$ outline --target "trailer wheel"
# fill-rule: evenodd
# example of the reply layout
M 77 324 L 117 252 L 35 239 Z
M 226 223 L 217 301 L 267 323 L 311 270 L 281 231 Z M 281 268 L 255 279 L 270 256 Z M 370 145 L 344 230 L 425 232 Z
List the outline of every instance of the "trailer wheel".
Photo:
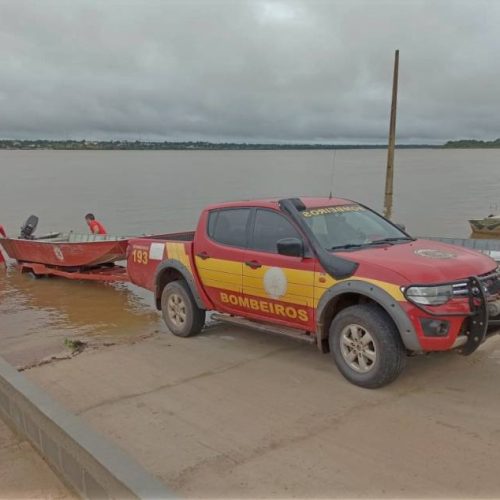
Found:
M 168 283 L 163 290 L 161 298 L 161 308 L 163 318 L 169 330 L 175 335 L 181 337 L 188 337 L 199 333 L 203 327 L 205 322 L 205 310 L 198 307 L 186 282 L 181 280 Z
M 329 347 L 339 370 L 345 378 L 355 385 L 367 388 L 377 388 L 388 384 L 397 378 L 406 365 L 406 353 L 397 329 L 391 319 L 383 309 L 374 304 L 362 304 L 348 307 L 340 312 L 332 321 L 329 332 Z

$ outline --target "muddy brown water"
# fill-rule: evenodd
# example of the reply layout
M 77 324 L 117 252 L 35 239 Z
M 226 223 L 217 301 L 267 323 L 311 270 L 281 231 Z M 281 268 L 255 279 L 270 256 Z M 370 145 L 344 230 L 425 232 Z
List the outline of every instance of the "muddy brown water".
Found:
M 91 210 L 103 221 L 111 234 L 159 233 L 194 228 L 200 210 L 208 203 L 257 197 L 306 195 L 325 196 L 332 190 L 334 194 L 361 201 L 378 210 L 382 210 L 386 154 L 383 150 L 337 150 L 334 165 L 332 151 L 222 151 L 122 152 L 108 151 L 0 151 L 0 221 L 10 234 L 17 234 L 21 225 L 31 213 L 40 217 L 38 233 L 73 230 L 87 232 L 83 216 Z M 11 267 L 0 271 L 0 353 L 19 365 L 64 349 L 64 338 L 76 338 L 123 343 L 139 336 L 165 330 L 149 294 L 130 285 L 71 282 L 60 279 L 32 280 Z M 394 220 L 404 223 L 410 232 L 417 235 L 468 237 L 467 219 L 495 211 L 494 204 L 500 203 L 500 150 L 415 150 L 396 150 L 394 190 Z

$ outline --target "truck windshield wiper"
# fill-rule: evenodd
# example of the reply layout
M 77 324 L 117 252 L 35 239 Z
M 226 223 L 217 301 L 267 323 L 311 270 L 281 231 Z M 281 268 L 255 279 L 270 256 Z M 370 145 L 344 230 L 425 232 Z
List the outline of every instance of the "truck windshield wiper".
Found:
M 366 245 L 364 244 L 357 244 L 349 243 L 349 244 L 334 246 L 329 249 L 330 251 L 334 250 L 343 249 L 358 248 Z
M 413 239 L 405 236 L 401 236 L 403 237 L 393 237 L 378 239 L 372 241 L 367 244 L 371 244 L 390 243 L 400 241 L 414 241 Z
M 357 244 L 353 243 L 350 243 L 343 245 L 334 246 L 329 249 L 330 251 L 342 249 L 360 248 L 361 247 L 386 243 L 392 244 L 398 241 L 413 241 L 415 239 L 404 236 L 400 237 L 393 237 L 378 239 Z

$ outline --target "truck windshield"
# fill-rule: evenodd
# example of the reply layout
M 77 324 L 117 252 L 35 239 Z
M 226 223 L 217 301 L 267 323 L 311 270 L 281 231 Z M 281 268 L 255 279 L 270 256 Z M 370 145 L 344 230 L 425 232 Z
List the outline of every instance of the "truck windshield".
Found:
M 393 244 L 410 240 L 408 236 L 375 213 L 357 204 L 351 204 L 303 210 L 302 215 L 310 228 L 323 247 L 328 250 L 339 250 L 385 244 Z

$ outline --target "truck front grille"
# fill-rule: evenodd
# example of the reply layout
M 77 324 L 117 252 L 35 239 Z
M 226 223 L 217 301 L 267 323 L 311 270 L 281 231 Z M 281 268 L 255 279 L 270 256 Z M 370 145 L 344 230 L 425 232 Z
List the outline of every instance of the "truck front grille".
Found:
M 487 297 L 490 298 L 496 297 L 500 292 L 500 276 L 497 270 L 478 276 L 478 278 L 483 287 L 484 293 L 485 291 Z M 462 281 L 453 284 L 453 297 L 466 297 L 469 292 L 469 286 L 467 281 Z

